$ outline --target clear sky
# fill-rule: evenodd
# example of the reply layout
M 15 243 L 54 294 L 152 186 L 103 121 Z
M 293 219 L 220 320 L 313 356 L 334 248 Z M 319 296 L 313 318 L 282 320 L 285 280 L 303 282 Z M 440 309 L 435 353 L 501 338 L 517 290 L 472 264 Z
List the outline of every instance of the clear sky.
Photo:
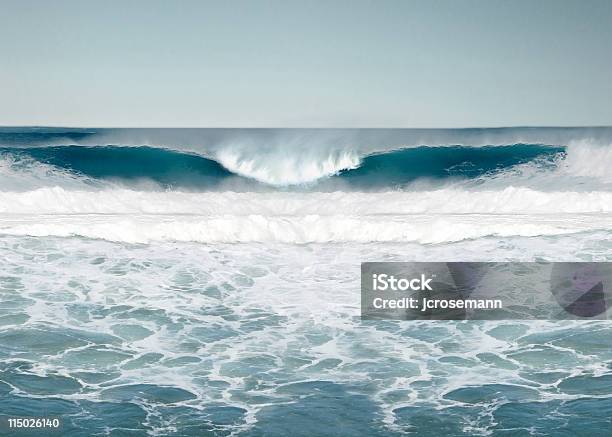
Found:
M 207 126 L 434 127 L 535 125 L 612 125 L 612 1 L 606 0 L 358 1 L 290 1 L 128 1 L 0 0 L 0 125 L 127 126 Z

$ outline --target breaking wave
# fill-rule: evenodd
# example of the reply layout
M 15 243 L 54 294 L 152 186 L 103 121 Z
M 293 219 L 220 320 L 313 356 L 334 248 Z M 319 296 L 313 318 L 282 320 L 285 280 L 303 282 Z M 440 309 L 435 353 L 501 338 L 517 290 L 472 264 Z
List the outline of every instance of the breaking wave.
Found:
M 252 188 L 254 182 L 262 187 L 268 186 L 279 187 L 304 186 L 308 188 L 324 188 L 338 182 L 357 189 L 371 188 L 400 187 L 420 179 L 433 179 L 472 178 L 496 173 L 521 164 L 537 161 L 541 166 L 555 166 L 557 161 L 565 155 L 565 148 L 534 144 L 516 144 L 504 146 L 492 146 L 476 148 L 459 146 L 410 148 L 363 155 L 349 149 L 324 151 L 278 151 L 253 154 L 228 148 L 216 151 L 214 157 L 145 146 L 137 147 L 106 146 L 102 147 L 80 146 L 64 146 L 21 148 L 0 148 L 0 156 L 5 168 L 14 168 L 16 162 L 28 163 L 39 171 L 43 165 L 49 175 L 52 168 L 57 173 L 79 177 L 128 183 L 151 181 L 166 189 L 179 187 L 202 190 L 214 190 L 230 181 Z M 22 166 L 23 173 L 27 174 L 26 167 Z
M 284 148 L 276 144 L 258 149 L 239 143 L 220 142 L 214 147 L 197 151 L 158 146 L 116 145 L 58 145 L 69 133 L 58 131 L 46 139 L 52 144 L 16 144 L 0 147 L 0 233 L 18 235 L 80 236 L 127 242 L 174 241 L 214 242 L 281 242 L 286 243 L 408 241 L 423 243 L 440 243 L 492 236 L 544 236 L 610 229 L 612 146 L 585 139 L 569 141 L 565 144 L 521 143 L 502 145 L 449 145 L 366 148 L 337 143 L 332 147 L 323 147 L 320 141 L 309 148 L 298 142 Z M 67 139 L 79 142 L 89 134 L 81 133 Z
M 491 236 L 548 236 L 609 229 L 612 224 L 608 214 L 612 213 L 612 192 L 540 192 L 525 188 L 507 188 L 501 191 L 469 191 L 458 189 L 444 189 L 428 192 L 342 193 L 291 193 L 287 192 L 261 193 L 204 193 L 139 191 L 120 189 L 93 191 L 77 191 L 54 187 L 19 193 L 0 193 L 0 233 L 11 235 L 46 236 L 74 236 L 132 243 L 149 243 L 154 241 L 231 242 L 272 242 L 293 243 L 354 242 L 413 242 L 437 244 Z

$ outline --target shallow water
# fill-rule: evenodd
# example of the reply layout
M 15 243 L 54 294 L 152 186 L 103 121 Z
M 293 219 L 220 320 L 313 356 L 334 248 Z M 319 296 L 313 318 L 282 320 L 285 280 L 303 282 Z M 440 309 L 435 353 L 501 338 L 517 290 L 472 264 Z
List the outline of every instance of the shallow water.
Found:
M 73 238 L 1 237 L 0 242 L 1 292 L 0 334 L 2 415 L 61 415 L 66 435 L 189 435 L 245 433 L 249 435 L 378 434 L 415 431 L 420 435 L 490 435 L 544 434 L 553 426 L 571 434 L 579 433 L 587 423 L 592 436 L 609 432 L 612 389 L 612 328 L 607 321 L 435 322 L 360 321 L 359 314 L 359 261 L 363 259 L 390 260 L 434 260 L 441 259 L 484 260 L 583 259 L 570 251 L 579 242 L 595 261 L 611 260 L 612 237 L 607 233 L 591 235 L 530 238 L 484 239 L 426 247 L 415 244 L 221 244 L 167 243 L 152 245 L 132 245 Z

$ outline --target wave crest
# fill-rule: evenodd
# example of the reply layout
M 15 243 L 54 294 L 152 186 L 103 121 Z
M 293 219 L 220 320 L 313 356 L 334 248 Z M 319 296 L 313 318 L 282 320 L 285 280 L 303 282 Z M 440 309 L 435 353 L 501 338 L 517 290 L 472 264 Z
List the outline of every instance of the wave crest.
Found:
M 287 187 L 293 190 L 330 191 L 340 190 L 377 191 L 400 188 L 405 190 L 438 188 L 463 181 L 472 186 L 482 184 L 486 187 L 528 186 L 541 190 L 565 189 L 569 191 L 609 190 L 612 182 L 612 145 L 583 141 L 570 143 L 567 147 L 533 144 L 516 144 L 504 146 L 472 147 L 457 146 L 408 148 L 363 155 L 352 149 L 326 149 L 316 148 L 312 150 L 275 148 L 258 151 L 230 146 L 222 148 L 207 156 L 161 148 L 105 146 L 63 146 L 20 148 L 0 148 L 0 189 L 22 191 L 45 186 L 78 187 L 84 185 L 121 186 L 133 189 L 215 191 L 259 191 Z
M 218 162 L 231 172 L 269 185 L 282 186 L 308 184 L 324 178 L 336 175 L 343 171 L 358 168 L 362 161 L 356 152 L 347 150 L 331 152 L 327 155 L 319 156 L 309 153 L 295 155 L 284 153 L 252 155 L 230 149 L 217 151 Z
M 584 177 L 597 179 L 605 183 L 612 183 L 612 144 L 598 144 L 588 140 L 571 142 L 568 146 L 568 151 L 561 168 L 563 172 L 572 176 Z

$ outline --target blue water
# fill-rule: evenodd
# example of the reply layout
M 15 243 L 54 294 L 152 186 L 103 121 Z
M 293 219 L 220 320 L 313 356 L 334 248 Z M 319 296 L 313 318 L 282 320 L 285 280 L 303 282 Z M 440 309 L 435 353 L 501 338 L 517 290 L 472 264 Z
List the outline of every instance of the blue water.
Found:
M 426 146 L 370 154 L 363 157 L 358 167 L 346 169 L 338 168 L 336 173 L 308 183 L 307 189 L 323 189 L 337 178 L 345 181 L 355 188 L 376 188 L 381 189 L 404 185 L 421 178 L 472 178 L 496 172 L 538 159 L 553 165 L 556 158 L 562 158 L 565 151 L 564 147 L 533 144 L 516 144 L 512 145 L 475 147 L 458 146 L 432 147 Z M 151 180 L 166 188 L 173 187 L 206 190 L 216 189 L 223 180 L 230 178 L 242 179 L 242 183 L 247 184 L 244 176 L 234 174 L 217 161 L 197 154 L 147 146 L 122 147 L 113 145 L 93 146 L 61 146 L 35 147 L 22 148 L 0 147 L 0 155 L 9 156 L 17 159 L 26 157 L 45 164 L 91 178 L 122 180 L 126 182 L 141 179 Z
M 612 436 L 612 325 L 607 321 L 360 321 L 360 262 L 368 261 L 612 261 L 612 128 L 561 128 L 317 130 L 313 129 L 111 129 L 0 128 L 0 416 L 60 416 L 64 426 L 56 435 L 79 436 L 325 435 L 512 436 Z M 0 435 L 55 435 L 36 431 L 12 433 L 0 428 Z

